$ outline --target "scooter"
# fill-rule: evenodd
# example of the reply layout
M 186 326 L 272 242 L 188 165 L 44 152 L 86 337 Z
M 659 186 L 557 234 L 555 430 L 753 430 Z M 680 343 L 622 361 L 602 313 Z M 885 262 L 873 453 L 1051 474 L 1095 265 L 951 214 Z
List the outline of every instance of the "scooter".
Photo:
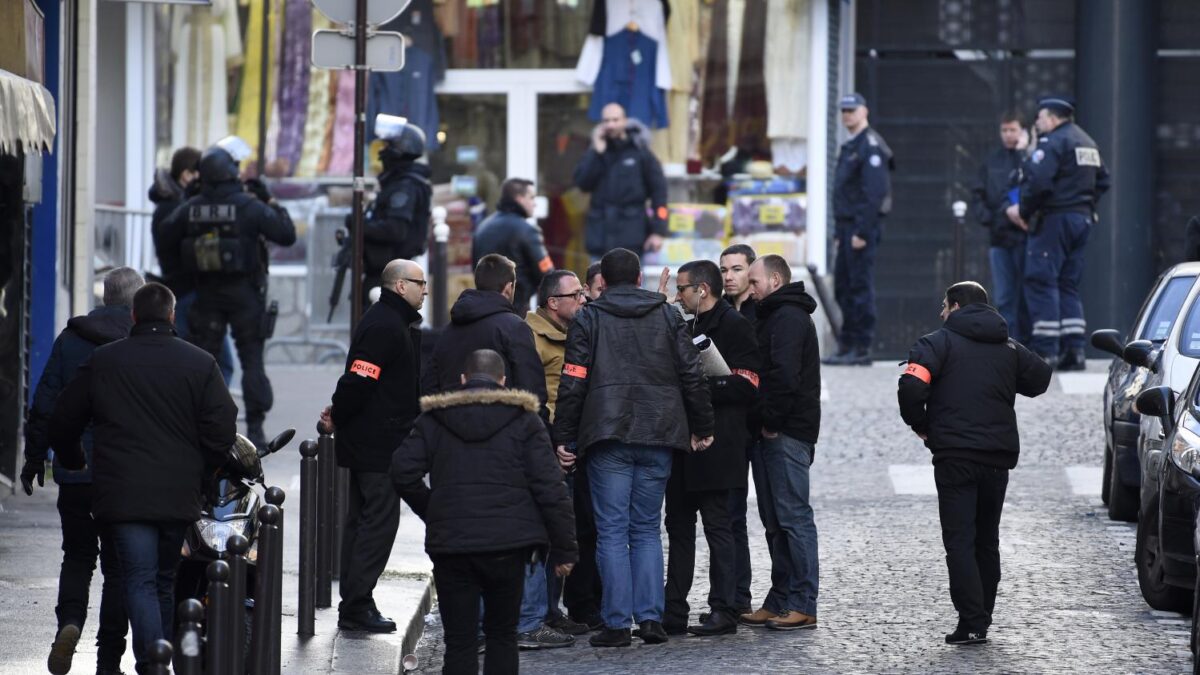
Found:
M 182 548 L 181 561 L 176 574 L 175 593 L 176 603 L 188 598 L 197 599 L 207 606 L 207 566 L 217 559 L 228 559 L 227 542 L 230 536 L 238 533 L 250 543 L 246 556 L 245 649 L 249 648 L 252 624 L 257 573 L 258 545 L 258 510 L 264 502 L 262 494 L 266 487 L 260 460 L 286 446 L 295 435 L 295 429 L 288 429 L 269 442 L 265 448 L 257 448 L 244 436 L 238 434 L 231 450 L 231 458 L 208 482 L 204 492 L 200 518 L 188 528 Z

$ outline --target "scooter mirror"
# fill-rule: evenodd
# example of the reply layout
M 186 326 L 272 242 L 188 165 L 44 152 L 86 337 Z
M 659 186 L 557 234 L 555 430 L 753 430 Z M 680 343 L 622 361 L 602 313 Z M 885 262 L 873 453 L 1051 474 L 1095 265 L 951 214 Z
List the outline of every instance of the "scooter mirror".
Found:
M 295 429 L 289 428 L 281 433 L 268 443 L 267 453 L 269 454 L 277 451 L 288 444 L 295 435 L 296 431 Z

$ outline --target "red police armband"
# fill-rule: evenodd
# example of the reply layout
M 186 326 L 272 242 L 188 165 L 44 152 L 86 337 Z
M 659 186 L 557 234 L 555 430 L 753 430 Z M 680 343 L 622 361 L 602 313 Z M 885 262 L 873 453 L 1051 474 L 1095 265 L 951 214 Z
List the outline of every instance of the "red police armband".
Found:
M 538 266 L 539 269 L 543 274 L 548 273 L 554 269 L 554 265 L 551 258 L 549 256 L 545 256 L 539 261 Z
M 374 364 L 361 360 L 355 360 L 351 365 L 349 371 L 357 374 L 361 376 L 373 379 L 378 380 L 381 374 L 381 368 Z
M 753 371 L 742 369 L 732 369 L 732 374 L 740 376 L 749 381 L 755 388 L 759 387 L 760 382 L 758 374 Z
M 565 364 L 561 374 L 580 379 L 586 379 L 588 374 L 588 369 L 583 366 L 572 364 Z
M 667 207 L 663 206 L 659 206 L 656 211 L 657 218 L 661 220 L 665 220 L 668 218 L 669 214 Z
M 906 368 L 903 374 L 913 376 L 927 384 L 931 383 L 932 377 L 930 371 L 925 367 L 915 363 L 909 363 Z

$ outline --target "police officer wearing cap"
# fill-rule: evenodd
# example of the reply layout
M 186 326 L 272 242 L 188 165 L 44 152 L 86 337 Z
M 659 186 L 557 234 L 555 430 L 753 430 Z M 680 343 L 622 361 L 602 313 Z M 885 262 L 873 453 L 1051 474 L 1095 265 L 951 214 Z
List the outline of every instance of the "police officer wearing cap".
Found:
M 874 289 L 874 262 L 885 216 L 891 209 L 890 171 L 894 168 L 892 151 L 882 137 L 869 127 L 867 103 L 861 94 L 853 93 L 840 98 L 842 121 L 850 136 L 841 147 L 835 172 L 833 206 L 835 221 L 835 294 L 843 319 L 837 354 L 824 361 L 831 365 L 869 365 L 876 320 Z
M 264 344 L 272 327 L 266 308 L 266 286 L 267 276 L 264 241 L 290 247 L 296 240 L 296 231 L 287 211 L 276 202 L 262 181 L 251 179 L 244 183 L 239 180 L 239 162 L 250 156 L 249 146 L 239 137 L 228 137 L 203 152 L 199 166 L 200 191 L 170 215 L 163 225 L 163 245 L 179 249 L 184 272 L 194 274 L 197 281 L 196 299 L 189 311 L 190 340 L 217 358 L 228 327 L 231 331 L 243 372 L 242 381 L 248 439 L 261 448 L 267 443 L 262 424 L 273 403 L 273 392 L 264 367 Z
M 1094 140 L 1073 121 L 1075 109 L 1073 102 L 1065 97 L 1052 96 L 1039 99 L 1036 127 L 1040 135 L 1036 148 L 1024 166 L 1019 201 L 1005 211 L 1012 222 L 1029 233 L 1024 274 L 1025 295 L 1032 324 L 1030 348 L 1050 364 L 1062 370 L 1082 370 L 1086 367 L 1084 350 L 1086 325 L 1079 288 L 1082 279 L 1085 248 L 1092 225 L 1096 221 L 1095 204 L 1109 186 L 1109 175 Z
M 386 142 L 379 154 L 384 170 L 378 177 L 380 190 L 365 215 L 364 242 L 364 296 L 371 289 L 380 285 L 380 278 L 385 266 L 394 259 L 413 259 L 427 251 L 432 191 L 430 167 L 417 161 L 426 151 L 426 134 L 418 127 L 397 116 L 380 114 L 376 116 L 375 135 Z

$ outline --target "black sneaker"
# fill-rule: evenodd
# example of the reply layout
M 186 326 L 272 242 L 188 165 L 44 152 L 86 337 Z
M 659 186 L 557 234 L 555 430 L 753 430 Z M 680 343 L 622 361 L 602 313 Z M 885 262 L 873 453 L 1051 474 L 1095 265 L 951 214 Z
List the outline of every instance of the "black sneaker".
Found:
M 562 633 L 573 636 L 581 635 L 590 631 L 590 627 L 586 624 L 573 621 L 565 615 L 561 614 L 557 614 L 546 621 L 545 625 Z
M 658 644 L 665 643 L 669 640 L 669 636 L 659 621 L 648 620 L 639 623 L 639 637 L 647 644 Z
M 679 636 L 686 635 L 688 631 L 686 625 L 680 624 L 662 623 L 661 626 L 663 631 L 669 636 Z M 641 637 L 642 630 L 640 627 L 632 630 L 633 637 Z
M 945 636 L 945 643 L 952 645 L 963 645 L 984 644 L 988 642 L 987 635 L 987 631 L 969 631 L 961 629 L 957 629 L 956 631 Z
M 49 672 L 55 675 L 64 675 L 70 671 L 74 654 L 81 635 L 81 628 L 74 624 L 65 624 L 57 633 L 50 652 L 47 665 Z
M 1060 358 L 1057 369 L 1061 371 L 1082 371 L 1086 370 L 1086 354 L 1084 348 L 1077 348 L 1066 351 Z
M 847 365 L 862 366 L 868 366 L 872 365 L 872 359 L 868 350 L 864 349 L 858 349 L 846 360 Z
M 837 353 L 822 360 L 821 363 L 825 365 L 849 365 L 851 360 L 853 359 L 853 352 L 848 349 L 844 350 L 840 349 Z
M 523 649 L 539 649 L 568 647 L 575 643 L 574 637 L 565 634 L 544 624 L 532 631 L 522 632 L 517 635 L 518 648 Z
M 631 645 L 631 634 L 629 628 L 619 629 L 613 629 L 605 627 L 595 634 L 590 637 L 589 644 L 594 647 L 627 647 Z

